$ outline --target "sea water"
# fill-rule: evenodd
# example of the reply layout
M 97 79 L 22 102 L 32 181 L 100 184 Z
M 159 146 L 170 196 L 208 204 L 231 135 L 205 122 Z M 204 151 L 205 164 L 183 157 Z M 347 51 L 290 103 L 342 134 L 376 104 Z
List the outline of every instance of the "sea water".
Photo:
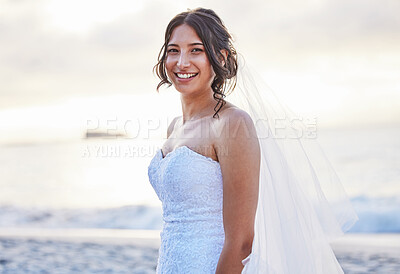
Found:
M 0 227 L 90 228 L 158 229 L 162 228 L 161 204 L 150 185 L 147 176 L 147 166 L 163 142 L 138 142 L 132 139 L 83 139 L 69 142 L 62 142 L 9 145 L 0 146 Z M 373 129 L 344 129 L 318 130 L 317 138 L 340 178 L 353 204 L 360 219 L 349 232 L 388 233 L 400 233 L 400 128 L 375 128 Z

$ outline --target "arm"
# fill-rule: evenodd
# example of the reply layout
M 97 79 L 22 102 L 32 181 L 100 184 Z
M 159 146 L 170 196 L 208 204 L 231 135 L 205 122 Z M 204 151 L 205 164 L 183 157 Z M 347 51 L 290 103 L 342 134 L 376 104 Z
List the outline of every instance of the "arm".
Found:
M 234 109 L 223 122 L 222 138 L 217 141 L 215 147 L 221 168 L 223 180 L 223 219 L 225 234 L 225 240 L 216 271 L 217 274 L 229 273 L 230 274 L 241 273 L 243 266 L 241 261 L 251 253 L 253 237 L 254 237 L 254 223 L 258 200 L 260 163 L 260 149 L 253 121 L 247 113 L 241 110 Z

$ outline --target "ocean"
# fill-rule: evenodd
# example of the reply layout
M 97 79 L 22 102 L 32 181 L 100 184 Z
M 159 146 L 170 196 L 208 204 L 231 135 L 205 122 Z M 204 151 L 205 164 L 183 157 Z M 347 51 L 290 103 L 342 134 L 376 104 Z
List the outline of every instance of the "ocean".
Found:
M 162 215 L 161 204 L 148 181 L 147 174 L 147 166 L 163 141 L 141 142 L 131 139 L 97 139 L 93 138 L 64 142 L 0 145 L 0 228 L 16 227 L 33 228 L 103 228 L 126 229 L 144 229 L 159 230 L 162 226 Z M 400 233 L 400 128 L 375 128 L 373 129 L 326 129 L 318 131 L 318 140 L 341 180 L 351 200 L 360 219 L 349 232 L 356 233 Z

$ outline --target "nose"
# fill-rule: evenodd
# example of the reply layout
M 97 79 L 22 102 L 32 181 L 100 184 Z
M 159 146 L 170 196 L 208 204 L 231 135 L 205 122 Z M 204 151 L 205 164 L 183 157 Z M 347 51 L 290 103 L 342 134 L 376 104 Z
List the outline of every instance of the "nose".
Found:
M 181 53 L 178 60 L 177 65 L 179 69 L 187 68 L 190 64 L 189 59 L 185 53 Z

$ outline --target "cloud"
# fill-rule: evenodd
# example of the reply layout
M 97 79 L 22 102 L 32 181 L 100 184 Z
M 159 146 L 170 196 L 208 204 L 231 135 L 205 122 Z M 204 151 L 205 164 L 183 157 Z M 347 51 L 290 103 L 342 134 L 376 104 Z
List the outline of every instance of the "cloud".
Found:
M 113 94 L 133 94 L 141 92 L 155 92 L 156 79 L 151 72 L 163 41 L 166 25 L 173 16 L 187 8 L 212 7 L 221 17 L 236 40 L 235 45 L 262 70 L 275 70 L 282 74 L 314 75 L 324 80 L 326 84 L 344 86 L 357 96 L 366 90 L 370 93 L 379 94 L 379 85 L 392 94 L 398 89 L 399 83 L 395 73 L 399 63 L 400 23 L 397 13 L 400 3 L 396 0 L 388 0 L 384 2 L 354 0 L 350 1 L 338 0 L 320 1 L 316 0 L 302 1 L 289 0 L 268 2 L 251 0 L 246 2 L 237 0 L 216 2 L 210 1 L 188 1 L 184 3 L 168 1 L 146 1 L 140 12 L 125 13 L 111 21 L 97 22 L 83 32 L 77 33 L 65 30 L 53 24 L 45 10 L 46 1 L 11 1 L 4 2 L 0 14 L 0 108 L 38 104 L 81 96 L 89 96 Z
M 14 3 L 9 3 L 7 10 L 11 12 L 0 22 L 0 42 L 1 46 L 0 57 L 1 62 L 0 67 L 0 108 L 11 107 L 15 105 L 37 103 L 41 101 L 56 100 L 72 96 L 122 92 L 135 93 L 142 82 L 152 77 L 151 69 L 156 60 L 155 35 L 151 25 L 153 17 L 146 17 L 151 11 L 147 11 L 142 14 L 122 17 L 117 20 L 107 24 L 99 25 L 84 36 L 52 28 L 47 25 L 40 8 L 26 2 L 20 4 L 21 9 L 15 9 Z

